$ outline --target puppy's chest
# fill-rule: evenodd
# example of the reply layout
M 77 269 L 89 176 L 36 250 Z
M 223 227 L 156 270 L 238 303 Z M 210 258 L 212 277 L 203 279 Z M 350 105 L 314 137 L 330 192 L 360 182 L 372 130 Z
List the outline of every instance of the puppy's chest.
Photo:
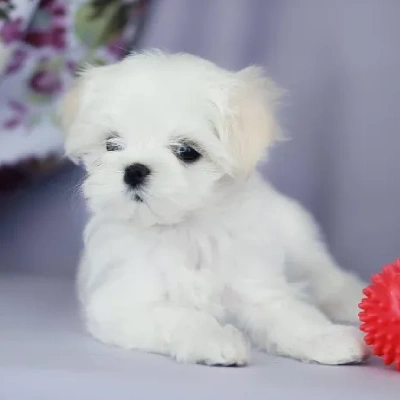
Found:
M 235 240 L 230 232 L 225 230 L 214 230 L 214 232 L 193 231 L 180 233 L 178 240 L 181 244 L 179 250 L 184 261 L 186 268 L 195 271 L 207 271 L 217 275 L 223 273 L 230 257 L 235 248 L 234 243 L 238 240 Z
M 142 263 L 150 268 L 155 267 L 165 272 L 183 268 L 192 271 L 207 271 L 215 273 L 223 270 L 231 255 L 237 245 L 238 240 L 233 240 L 232 234 L 228 231 L 219 230 L 211 233 L 207 232 L 192 230 L 161 230 L 156 233 L 152 233 L 125 231 L 119 232 L 120 235 L 112 237 L 112 241 L 113 253 L 118 255 L 118 258 L 128 258 L 133 264 Z
M 232 252 L 232 244 L 229 236 L 222 232 L 218 232 L 218 234 L 204 234 L 201 232 L 184 232 L 173 239 L 170 244 L 173 249 L 179 242 L 179 245 L 174 252 L 176 257 L 177 263 L 173 265 L 164 266 L 164 273 L 167 295 L 170 301 L 182 304 L 187 303 L 200 309 L 206 309 L 214 315 L 223 315 L 223 299 L 227 284 L 227 269 L 229 256 Z

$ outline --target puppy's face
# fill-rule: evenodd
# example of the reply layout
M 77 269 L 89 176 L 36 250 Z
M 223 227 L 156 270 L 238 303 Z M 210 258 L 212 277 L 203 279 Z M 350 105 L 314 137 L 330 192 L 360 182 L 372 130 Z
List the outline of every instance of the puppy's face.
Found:
M 167 55 L 159 53 L 134 55 L 117 64 L 87 70 L 64 100 L 62 120 L 66 134 L 66 148 L 70 156 L 83 162 L 87 171 L 84 192 L 92 210 L 147 226 L 157 224 L 174 224 L 219 199 L 225 190 L 239 180 L 246 179 L 275 135 L 276 129 L 273 113 L 273 102 L 277 92 L 269 82 L 254 68 L 235 73 L 225 71 L 204 60 L 187 55 Z

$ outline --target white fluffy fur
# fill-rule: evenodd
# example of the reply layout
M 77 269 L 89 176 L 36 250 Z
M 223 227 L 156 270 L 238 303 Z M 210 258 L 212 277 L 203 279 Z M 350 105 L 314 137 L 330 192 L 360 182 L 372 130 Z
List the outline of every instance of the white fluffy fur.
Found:
M 279 133 L 273 112 L 279 91 L 257 68 L 251 67 L 237 73 L 226 71 L 207 61 L 186 54 L 170 55 L 158 52 L 133 55 L 114 65 L 86 70 L 66 98 L 62 113 L 68 155 L 82 161 L 87 171 L 84 192 L 93 215 L 85 232 L 85 252 L 79 269 L 78 290 L 87 327 L 93 336 L 109 344 L 168 355 L 182 362 L 229 365 L 242 365 L 248 362 L 249 352 L 245 337 L 262 350 L 303 360 L 329 364 L 342 364 L 362 361 L 367 352 L 356 328 L 337 324 L 331 321 L 355 322 L 363 282 L 338 267 L 322 242 L 311 216 L 294 201 L 280 194 L 255 173 L 256 164 Z M 148 183 L 140 192 L 143 202 L 137 203 L 123 182 L 124 167 L 137 162 L 148 165 L 153 172 Z M 183 165 L 168 147 L 182 138 L 197 142 L 204 156 L 193 165 Z M 106 152 L 105 141 L 110 132 L 119 132 L 122 151 Z

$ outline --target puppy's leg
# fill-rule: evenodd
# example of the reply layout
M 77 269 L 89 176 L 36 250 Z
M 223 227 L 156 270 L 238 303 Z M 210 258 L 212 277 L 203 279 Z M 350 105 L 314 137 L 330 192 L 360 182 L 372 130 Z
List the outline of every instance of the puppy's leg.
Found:
M 326 313 L 332 320 L 345 323 L 358 324 L 358 312 L 360 311 L 358 307 L 362 297 L 362 290 L 367 285 L 356 276 L 341 269 L 334 260 L 327 250 L 324 244 L 317 240 L 310 237 L 307 245 L 307 249 L 302 249 L 297 252 L 292 252 L 294 265 L 300 269 L 309 283 L 312 296 L 322 311 Z
M 316 303 L 329 317 L 335 321 L 350 323 L 358 323 L 358 305 L 362 297 L 362 289 L 367 285 L 356 276 L 341 269 L 330 254 L 320 237 L 316 224 L 310 215 L 296 203 L 289 201 L 286 210 L 287 223 L 283 234 L 287 248 L 287 253 L 292 272 L 297 278 L 305 279 L 310 287 L 311 293 Z
M 255 285 L 254 281 L 248 285 L 243 278 L 234 292 L 237 296 L 237 303 L 232 302 L 233 306 L 231 310 L 237 323 L 248 333 L 252 340 L 258 347 L 271 353 L 287 356 L 301 360 L 326 364 L 343 364 L 361 362 L 367 355 L 367 351 L 359 331 L 353 327 L 333 324 L 319 309 L 296 296 L 291 287 L 283 281 L 270 280 L 268 284 L 264 283 Z
M 171 356 L 180 362 L 189 363 L 199 363 L 211 365 L 243 365 L 247 363 L 248 357 L 248 346 L 242 334 L 232 326 L 223 326 L 211 315 L 202 311 L 185 307 L 176 306 L 162 301 L 154 303 L 131 301 L 132 293 L 123 293 L 123 288 L 114 285 L 114 287 L 103 287 L 92 294 L 84 310 L 87 328 L 94 337 L 105 343 L 129 349 L 137 349 Z

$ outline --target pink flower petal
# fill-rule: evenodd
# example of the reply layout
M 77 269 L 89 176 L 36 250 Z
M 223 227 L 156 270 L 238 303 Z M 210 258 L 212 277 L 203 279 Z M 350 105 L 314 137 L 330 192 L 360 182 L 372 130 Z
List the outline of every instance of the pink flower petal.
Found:
M 13 119 L 6 120 L 3 125 L 3 127 L 7 129 L 11 129 L 15 128 L 22 123 L 20 118 L 11 118 Z
M 14 100 L 10 100 L 8 103 L 9 107 L 18 113 L 23 114 L 27 112 L 27 106 L 24 104 L 20 102 Z

